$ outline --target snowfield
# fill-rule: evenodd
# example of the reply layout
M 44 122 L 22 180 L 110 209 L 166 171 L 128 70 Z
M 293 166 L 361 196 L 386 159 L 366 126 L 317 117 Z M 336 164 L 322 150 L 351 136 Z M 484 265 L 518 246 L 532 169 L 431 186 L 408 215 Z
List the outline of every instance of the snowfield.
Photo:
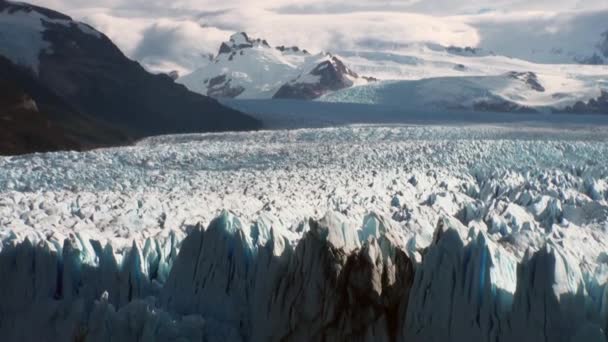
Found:
M 450 109 L 489 110 L 478 106 L 491 104 L 495 107 L 494 111 L 509 112 L 525 111 L 554 112 L 565 110 L 580 101 L 585 102 L 599 97 L 608 90 L 608 65 L 540 64 L 488 53 L 474 48 L 469 50 L 417 44 L 413 44 L 399 53 L 371 52 L 341 52 L 341 58 L 357 73 L 374 76 L 382 81 L 340 90 L 321 97 L 319 101 L 389 105 L 412 109 L 434 108 L 442 110 Z M 606 114 L 608 110 L 604 108 L 600 113 Z
M 282 98 L 301 99 L 316 99 L 322 102 L 367 104 L 398 107 L 405 110 L 458 110 L 488 112 L 532 112 L 607 113 L 608 83 L 608 66 L 602 63 L 574 64 L 545 64 L 509 57 L 479 48 L 446 46 L 429 43 L 414 43 L 401 46 L 398 51 L 372 50 L 337 50 L 335 56 L 327 53 L 311 54 L 296 47 L 271 47 L 266 40 L 251 39 L 244 33 L 236 33 L 222 45 L 217 56 L 204 66 L 176 80 L 193 91 L 220 99 L 257 100 Z M 319 87 L 312 97 L 301 91 L 291 92 L 285 90 L 295 84 Z M 600 101 L 594 108 L 582 108 L 588 101 Z M 333 70 L 320 76 L 324 67 L 329 67 Z
M 4 278 L 0 286 L 0 334 L 11 340 L 72 340 L 81 336 L 93 341 L 156 340 L 265 341 L 269 340 L 530 341 L 606 341 L 608 281 L 608 126 L 566 128 L 547 125 L 369 126 L 153 137 L 134 146 L 79 153 L 64 152 L 0 158 L 0 271 Z M 39 329 L 25 329 L 34 322 Z

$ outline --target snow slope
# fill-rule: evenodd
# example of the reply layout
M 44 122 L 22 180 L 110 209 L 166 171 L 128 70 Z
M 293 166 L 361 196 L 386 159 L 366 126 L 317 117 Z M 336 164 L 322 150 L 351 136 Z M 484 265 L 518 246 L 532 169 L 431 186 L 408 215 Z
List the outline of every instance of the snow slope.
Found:
M 40 61 L 38 60 L 41 53 L 53 51 L 50 43 L 44 39 L 44 33 L 48 24 L 59 24 L 68 27 L 75 26 L 83 32 L 99 38 L 101 34 L 85 24 L 77 22 L 66 16 L 56 12 L 34 6 L 16 2 L 16 6 L 12 6 L 13 3 L 9 1 L 3 1 L 0 5 L 0 54 L 6 57 L 14 63 L 20 65 L 28 67 L 37 72 Z
M 608 65 L 540 64 L 498 55 L 489 50 L 480 48 L 445 46 L 428 43 L 415 43 L 402 45 L 389 52 L 385 46 L 370 46 L 368 50 L 338 50 L 339 59 L 325 54 L 311 55 L 297 48 L 271 48 L 266 41 L 250 39 L 246 34 L 240 33 L 232 36 L 230 42 L 223 44 L 220 53 L 212 63 L 178 80 L 192 90 L 215 97 L 243 99 L 262 99 L 282 97 L 312 99 L 322 95 L 321 101 L 395 105 L 409 109 L 433 108 L 442 110 L 457 109 L 492 111 L 572 111 L 577 103 L 587 104 L 591 99 L 600 99 L 608 89 Z M 319 76 L 314 70 L 324 68 L 323 63 L 328 63 L 335 70 L 343 69 L 343 80 L 333 87 L 326 86 L 317 91 L 303 91 L 297 84 L 330 84 L 332 77 Z M 368 75 L 381 82 L 371 82 L 357 75 Z M 293 91 L 286 91 L 289 84 L 296 84 Z M 587 110 L 595 114 L 599 110 Z M 605 108 L 598 112 L 608 112 Z
M 338 75 L 332 75 L 344 83 L 343 87 L 366 82 L 361 78 L 347 69 L 341 70 L 342 63 L 335 57 L 326 53 L 311 54 L 296 47 L 271 47 L 265 40 L 249 38 L 246 33 L 241 32 L 231 36 L 229 42 L 223 43 L 217 56 L 207 65 L 202 67 L 188 75 L 179 78 L 177 82 L 185 84 L 190 90 L 206 95 L 222 98 L 271 98 L 277 94 L 282 87 L 291 84 L 312 84 L 332 89 L 331 80 L 323 80 L 321 72 L 314 72 L 327 68 L 335 70 Z
M 539 75 L 529 72 L 511 72 L 506 74 L 494 76 L 448 77 L 429 78 L 417 81 L 405 81 L 383 82 L 373 85 L 352 88 L 336 92 L 323 97 L 319 101 L 373 104 L 380 104 L 415 109 L 458 110 L 473 110 L 503 112 L 518 111 L 542 111 L 561 110 L 580 101 L 586 102 L 601 97 L 603 93 L 608 91 L 608 85 L 603 83 L 605 77 L 595 75 L 582 78 L 571 78 L 549 75 Z M 608 113 L 607 106 L 604 113 Z
M 7 277 L 0 284 L 0 333 L 8 340 L 62 340 L 84 339 L 97 341 L 203 339 L 212 341 L 311 340 L 459 341 L 464 340 L 537 341 L 605 341 L 608 225 L 608 136 L 604 125 L 556 128 L 549 124 L 530 126 L 371 126 L 155 137 L 134 146 L 81 153 L 50 153 L 0 159 L 0 240 L 0 271 Z
M 427 43 L 413 43 L 401 46 L 393 51 L 386 51 L 380 48 L 376 49 L 372 48 L 359 50 L 338 50 L 339 54 L 350 67 L 357 72 L 371 75 L 382 80 L 415 80 L 440 77 L 475 76 L 494 76 L 513 71 L 522 72 L 534 72 L 538 74 L 549 74 L 573 77 L 595 75 L 606 75 L 608 68 L 603 65 L 583 65 L 572 63 L 541 63 L 499 54 L 491 50 L 480 48 L 445 46 Z
M 458 109 L 496 111 L 551 111 L 568 110 L 578 102 L 587 102 L 601 97 L 608 89 L 608 67 L 603 65 L 547 64 L 537 64 L 521 60 L 492 55 L 480 50 L 436 46 L 425 44 L 414 44 L 407 48 L 407 52 L 395 53 L 369 52 L 342 52 L 346 63 L 358 72 L 375 76 L 383 81 L 363 86 L 350 88 L 328 94 L 318 100 L 332 102 L 344 102 L 389 105 L 410 109 Z M 608 106 L 602 111 L 608 114 Z

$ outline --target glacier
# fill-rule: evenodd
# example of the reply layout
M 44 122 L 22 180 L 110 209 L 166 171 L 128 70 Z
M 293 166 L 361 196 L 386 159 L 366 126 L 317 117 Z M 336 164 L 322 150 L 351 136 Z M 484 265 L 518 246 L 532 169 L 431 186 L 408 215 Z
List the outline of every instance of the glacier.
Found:
M 416 341 L 605 341 L 608 318 L 606 303 L 608 275 L 608 136 L 602 124 L 593 127 L 517 126 L 495 124 L 471 126 L 353 126 L 333 128 L 167 136 L 146 139 L 133 146 L 78 153 L 62 152 L 0 158 L 0 275 L 0 335 L 7 341 L 35 340 L 46 341 L 191 341 L 343 340 Z

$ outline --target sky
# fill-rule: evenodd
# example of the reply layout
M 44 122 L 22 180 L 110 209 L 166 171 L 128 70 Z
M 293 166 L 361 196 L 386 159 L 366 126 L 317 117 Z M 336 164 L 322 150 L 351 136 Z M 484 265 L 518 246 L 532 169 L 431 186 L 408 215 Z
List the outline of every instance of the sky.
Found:
M 396 49 L 400 46 L 414 42 L 430 42 L 448 46 L 480 46 L 487 44 L 498 49 L 504 35 L 509 33 L 509 49 L 516 50 L 521 37 L 529 38 L 531 31 L 540 45 L 553 40 L 559 41 L 563 35 L 569 35 L 573 41 L 582 39 L 588 45 L 601 31 L 588 35 L 589 29 L 604 17 L 608 23 L 608 0 L 349 0 L 172 0 L 32 0 L 35 4 L 55 9 L 90 24 L 110 37 L 128 56 L 141 62 L 150 69 L 162 71 L 177 70 L 184 74 L 207 62 L 208 56 L 216 53 L 221 42 L 237 31 L 245 31 L 251 36 L 267 39 L 272 45 L 297 45 L 310 51 L 331 51 L 369 49 Z M 590 24 L 578 25 L 589 21 L 585 16 L 594 18 Z M 608 30 L 608 25 L 596 29 Z

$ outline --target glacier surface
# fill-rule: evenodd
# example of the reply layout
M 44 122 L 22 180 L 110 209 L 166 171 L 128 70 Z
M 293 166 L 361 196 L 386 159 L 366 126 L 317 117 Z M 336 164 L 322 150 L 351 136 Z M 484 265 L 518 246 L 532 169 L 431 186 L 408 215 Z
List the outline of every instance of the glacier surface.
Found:
M 150 137 L 134 146 L 78 153 L 64 152 L 0 158 L 0 335 L 8 341 L 34 340 L 71 341 L 204 341 L 333 340 L 408 341 L 606 341 L 608 281 L 608 135 L 604 126 L 574 128 L 506 125 L 399 126 L 395 125 Z

